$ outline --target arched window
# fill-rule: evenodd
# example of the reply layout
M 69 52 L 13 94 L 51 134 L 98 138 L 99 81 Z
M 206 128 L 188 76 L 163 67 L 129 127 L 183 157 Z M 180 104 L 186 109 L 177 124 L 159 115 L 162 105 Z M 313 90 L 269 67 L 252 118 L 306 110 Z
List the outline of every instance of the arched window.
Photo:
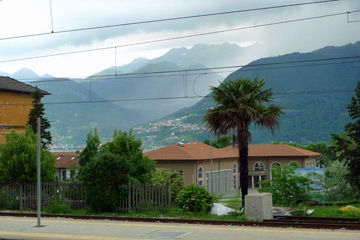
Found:
M 273 168 L 275 166 L 280 167 L 281 170 L 281 164 L 278 162 L 274 162 L 271 164 L 271 168 Z
M 290 162 L 289 166 L 295 167 L 299 167 L 299 164 L 297 162 L 291 161 L 293 162 Z
M 275 167 L 279 167 L 281 171 L 282 167 L 281 169 L 281 164 L 278 162 L 273 162 L 271 165 L 271 169 L 273 169 Z M 270 171 L 270 178 L 273 179 L 272 171 Z
M 203 186 L 203 168 L 200 166 L 198 170 L 198 184 L 199 186 Z
M 237 167 L 236 163 L 234 163 L 233 168 L 233 188 L 236 189 L 237 185 Z
M 264 165 L 264 164 L 260 162 L 256 162 L 258 163 L 255 163 L 254 167 L 254 171 L 264 171 L 265 170 Z
M 306 161 L 306 168 L 309 168 L 309 163 L 310 162 Z

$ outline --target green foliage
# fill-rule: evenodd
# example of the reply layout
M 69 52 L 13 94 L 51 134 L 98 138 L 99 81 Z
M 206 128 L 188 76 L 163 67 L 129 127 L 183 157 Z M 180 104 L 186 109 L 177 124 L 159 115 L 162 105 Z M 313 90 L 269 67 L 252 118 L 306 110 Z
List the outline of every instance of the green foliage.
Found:
M 171 187 L 171 195 L 172 201 L 175 201 L 177 194 L 183 190 L 185 184 L 184 183 L 184 178 L 181 173 L 175 170 L 165 169 L 160 169 L 158 168 L 153 172 L 152 179 L 153 184 L 160 185 L 165 185 L 169 183 L 170 183 Z
M 341 201 L 345 202 L 360 198 L 360 194 L 359 190 L 351 186 L 347 181 L 345 177 L 349 171 L 345 164 L 342 162 L 335 161 L 333 166 L 326 168 L 326 181 L 325 179 L 326 194 L 324 194 L 324 200 L 330 202 L 336 202 Z
M 211 141 L 209 139 L 205 139 L 204 142 L 204 143 L 208 145 L 212 145 L 214 147 L 219 149 L 225 147 L 232 145 L 232 138 L 229 136 L 219 136 L 219 137 L 215 139 L 211 144 Z
M 20 183 L 25 182 L 35 182 L 37 178 L 37 138 L 33 131 L 28 127 L 26 133 L 16 133 L 13 129 L 11 133 L 6 135 L 6 142 L 0 146 L 0 182 L 16 182 Z M 55 157 L 41 146 L 41 180 L 45 182 L 55 181 L 56 166 L 55 168 Z
M 214 200 L 210 193 L 203 187 L 199 186 L 196 186 L 193 184 L 190 185 L 185 187 L 178 195 L 175 201 L 176 203 L 183 211 L 188 212 L 209 212 L 211 209 L 213 205 Z
M 46 206 L 44 210 L 47 214 L 69 214 L 73 212 L 70 205 L 66 204 L 64 204 L 57 202 L 53 202 Z
M 19 210 L 20 208 L 20 201 L 15 198 L 8 195 L 6 195 L 0 191 L 0 209 L 11 210 Z
M 85 183 L 86 197 L 86 201 L 92 212 L 115 212 L 127 190 L 128 189 L 121 189 L 120 185 L 130 182 L 135 183 L 150 183 L 155 166 L 155 162 L 147 157 L 143 156 L 141 145 L 141 141 L 135 138 L 131 131 L 129 133 L 120 131 L 114 131 L 113 140 L 108 142 L 100 147 L 99 152 L 97 149 L 100 144 L 95 130 L 95 135 L 89 134 L 88 139 L 89 146 L 86 147 L 87 153 L 82 155 L 85 159 L 84 164 L 81 170 L 81 181 Z
M 129 170 L 128 175 L 135 179 L 141 183 L 150 183 L 152 178 L 152 173 L 155 168 L 155 162 L 144 155 L 141 147 L 142 143 L 140 139 L 136 139 L 131 130 L 129 132 L 124 132 L 120 130 L 114 132 L 113 138 L 114 139 L 101 146 L 100 151 L 101 153 L 103 151 L 113 153 L 119 155 L 130 166 Z
M 350 117 L 353 121 L 345 125 L 345 131 L 346 135 L 334 134 L 331 135 L 334 144 L 333 147 L 335 152 L 335 156 L 343 159 L 339 159 L 339 161 L 344 160 L 347 166 L 349 171 L 345 177 L 352 187 L 357 188 L 360 192 L 360 109 L 360 81 L 358 81 L 355 91 L 355 96 L 351 98 L 351 103 L 347 106 L 349 113 Z
M 51 132 L 48 130 L 52 127 L 51 126 L 50 122 L 44 117 L 45 113 L 45 111 L 44 104 L 41 103 L 41 99 L 44 95 L 41 90 L 40 91 L 37 87 L 36 89 L 32 94 L 33 99 L 34 99 L 32 103 L 33 107 L 30 111 L 28 117 L 28 124 L 34 132 L 35 133 L 37 133 L 37 119 L 40 118 L 41 122 L 41 141 L 44 148 L 52 144 L 52 139 Z
M 216 104 L 214 108 L 211 108 L 206 111 L 203 121 L 208 129 L 217 135 L 236 134 L 236 140 L 239 149 L 240 185 L 243 203 L 243 207 L 245 203 L 245 196 L 248 192 L 248 145 L 251 139 L 250 124 L 255 124 L 256 126 L 265 127 L 273 131 L 278 128 L 280 115 L 282 114 L 282 107 L 273 104 L 272 89 L 268 89 L 264 90 L 265 80 L 259 80 L 256 76 L 253 81 L 249 78 L 243 78 L 240 76 L 234 80 L 229 78 L 220 83 L 219 87 L 211 87 L 211 94 Z
M 85 185 L 85 197 L 88 207 L 94 212 L 115 212 L 122 198 L 122 191 L 119 185 L 128 183 L 128 174 L 130 167 L 128 163 L 118 155 L 108 152 L 101 152 L 84 167 L 82 175 L 82 179 Z
M 99 136 L 97 132 L 97 131 L 96 127 L 94 130 L 94 134 L 90 131 L 87 136 L 86 146 L 84 150 L 80 153 L 79 158 L 80 158 L 79 162 L 80 166 L 79 173 L 79 177 L 81 180 L 83 167 L 85 167 L 88 162 L 90 162 L 91 158 L 95 157 L 99 150 L 99 147 L 101 143 Z
M 296 167 L 285 165 L 282 172 L 280 167 L 276 166 L 272 167 L 272 180 L 264 180 L 259 182 L 262 188 L 258 189 L 259 192 L 271 192 L 273 197 L 273 201 L 274 205 L 292 205 L 299 201 L 306 201 L 311 199 L 310 194 L 311 187 L 310 189 L 311 180 L 307 177 L 300 176 L 296 175 L 294 171 Z

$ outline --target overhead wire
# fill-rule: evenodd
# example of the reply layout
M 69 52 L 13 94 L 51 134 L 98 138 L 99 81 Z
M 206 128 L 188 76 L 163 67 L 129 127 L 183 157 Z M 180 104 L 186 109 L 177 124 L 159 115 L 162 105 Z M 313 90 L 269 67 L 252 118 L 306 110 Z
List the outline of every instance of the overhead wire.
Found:
M 246 65 L 246 69 L 239 69 L 239 71 L 264 70 L 282 68 L 314 67 L 319 66 L 334 64 L 345 64 L 354 63 L 353 59 L 359 59 L 360 62 L 360 56 L 354 56 L 352 57 L 345 57 L 329 58 L 315 59 L 283 62 L 258 64 Z M 93 103 L 116 102 L 142 101 L 157 100 L 167 100 L 186 99 L 205 98 L 212 97 L 209 95 L 202 95 L 194 94 L 197 96 L 189 96 L 189 95 L 173 97 L 160 97 L 140 98 L 118 99 L 113 99 L 91 100 L 91 98 L 86 101 L 73 101 L 51 102 L 44 102 L 45 105 L 64 104 L 74 104 Z M 278 92 L 274 92 L 273 95 L 296 95 L 319 94 L 333 94 L 353 92 L 353 89 L 334 89 L 332 90 L 312 90 L 298 91 Z M 308 62 L 315 63 L 315 64 L 284 66 L 280 66 L 287 64 L 310 63 Z M 247 67 L 260 67 L 258 66 L 267 67 L 260 69 L 250 69 Z M 0 104 L 0 106 L 23 105 L 21 104 Z M 188 75 L 195 75 L 208 74 L 210 73 L 191 73 Z M 352 61 L 332 62 L 328 62 L 336 60 L 350 60 Z M 235 66 L 229 66 L 227 67 L 222 67 L 220 68 L 232 68 Z M 268 68 L 268 66 L 273 66 L 278 65 L 274 67 Z M 37 81 L 31 83 L 42 83 Z M 326 63 L 321 63 L 321 61 L 326 61 Z M 191 70 L 186 70 L 187 72 L 191 72 Z M 172 71 L 166 71 L 167 74 Z M 24 105 L 31 105 L 30 103 Z M 220 67 L 218 67 L 215 69 L 219 69 Z M 182 76 L 180 75 L 174 75 L 177 76 Z M 150 72 L 146 74 L 151 74 Z
M 13 59 L 1 60 L 0 63 L 4 63 L 20 61 L 37 59 L 44 58 L 62 56 L 72 54 L 77 54 L 98 51 L 106 50 L 116 48 L 121 48 L 141 45 L 169 41 L 182 39 L 210 35 L 223 33 L 237 31 L 250 29 L 255 28 L 265 27 L 283 24 L 305 21 L 330 17 L 338 16 L 347 14 L 350 12 L 340 12 L 336 13 L 316 16 L 303 18 L 299 18 L 290 20 L 281 21 L 269 23 L 255 25 L 243 27 L 234 28 L 221 30 L 208 32 L 199 33 L 173 37 L 153 40 L 139 42 L 113 46 L 107 47 L 96 48 L 83 50 L 73 51 L 58 53 L 43 55 L 29 57 L 17 58 Z M 360 10 L 350 11 L 353 12 L 360 12 Z
M 213 71 L 225 69 L 238 69 L 241 71 L 245 71 L 262 70 L 284 68 L 310 67 L 323 65 L 338 64 L 352 63 L 356 62 L 360 62 L 360 55 L 355 56 L 350 56 L 312 59 L 291 61 L 276 62 L 260 63 L 252 63 L 244 65 L 221 66 L 215 67 L 196 68 L 190 69 L 173 70 L 157 71 L 152 71 L 136 73 L 112 74 L 101 75 L 91 76 L 80 81 L 88 81 L 103 80 L 108 78 L 112 79 L 116 78 L 118 79 L 125 78 L 158 77 L 162 74 L 164 77 L 175 76 L 182 76 L 185 72 L 189 75 L 197 75 L 203 73 L 211 74 L 211 72 L 204 72 L 207 71 Z M 24 78 L 19 80 L 25 81 L 25 83 L 40 83 L 45 82 L 68 81 L 70 78 L 62 79 L 64 78 L 59 79 L 55 78 L 41 80 L 37 80 L 33 78 Z M 302 64 L 304 63 L 316 63 L 309 65 L 290 65 L 293 64 Z M 179 75 L 175 75 L 175 73 L 179 73 Z M 288 65 L 290 66 L 280 66 L 283 65 Z M 271 65 L 271 68 L 267 67 Z
M 226 15 L 231 14 L 248 12 L 269 10 L 283 8 L 303 6 L 308 5 L 321 4 L 340 1 L 341 0 L 330 0 L 318 1 L 302 3 L 281 5 L 274 6 L 268 7 L 255 8 L 239 10 L 210 13 L 195 15 L 178 17 L 159 19 L 142 21 L 125 23 L 107 25 L 90 27 L 79 28 L 73 29 L 54 31 L 52 11 L 52 4 L 51 0 L 50 1 L 51 28 L 51 32 L 36 33 L 32 34 L 23 35 L 7 37 L 0 38 L 0 40 L 6 40 L 23 38 L 41 36 L 55 34 L 69 33 L 74 32 L 94 30 L 101 29 L 119 27 L 146 24 L 164 22 L 171 21 L 175 21 L 187 19 L 207 17 L 222 15 Z

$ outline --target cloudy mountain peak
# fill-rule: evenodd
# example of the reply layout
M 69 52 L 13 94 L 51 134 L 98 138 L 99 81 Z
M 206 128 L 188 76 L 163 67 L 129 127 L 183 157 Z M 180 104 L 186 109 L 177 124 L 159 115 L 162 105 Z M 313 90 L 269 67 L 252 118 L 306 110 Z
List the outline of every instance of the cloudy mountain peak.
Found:
M 39 74 L 38 76 L 33 70 L 27 68 L 23 68 L 10 75 L 13 78 L 17 80 L 27 80 L 31 79 L 32 80 L 37 80 L 35 79 L 39 78 Z

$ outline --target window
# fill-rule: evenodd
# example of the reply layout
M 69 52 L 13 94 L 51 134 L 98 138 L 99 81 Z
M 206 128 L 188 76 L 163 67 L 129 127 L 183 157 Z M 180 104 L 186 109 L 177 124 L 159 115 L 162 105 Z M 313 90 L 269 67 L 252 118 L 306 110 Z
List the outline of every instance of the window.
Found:
M 203 186 L 203 168 L 200 166 L 198 170 L 198 184 L 199 186 Z
M 271 168 L 272 170 L 275 166 L 280 168 L 281 171 L 281 164 L 278 162 L 274 162 L 271 164 Z M 270 178 L 273 179 L 272 172 L 271 170 L 270 173 Z
M 281 164 L 278 162 L 274 162 L 271 164 L 271 168 L 273 168 L 275 166 L 280 167 L 281 170 Z
M 254 168 L 255 171 L 264 171 L 265 170 L 264 165 L 264 164 L 260 162 L 256 162 L 258 163 L 255 163 Z
M 233 188 L 236 189 L 237 185 L 237 167 L 236 163 L 234 163 L 233 168 Z
M 59 169 L 59 181 L 62 182 L 66 180 L 66 169 Z
M 293 162 L 290 162 L 289 166 L 295 167 L 299 167 L 299 164 L 297 162 L 291 161 Z

